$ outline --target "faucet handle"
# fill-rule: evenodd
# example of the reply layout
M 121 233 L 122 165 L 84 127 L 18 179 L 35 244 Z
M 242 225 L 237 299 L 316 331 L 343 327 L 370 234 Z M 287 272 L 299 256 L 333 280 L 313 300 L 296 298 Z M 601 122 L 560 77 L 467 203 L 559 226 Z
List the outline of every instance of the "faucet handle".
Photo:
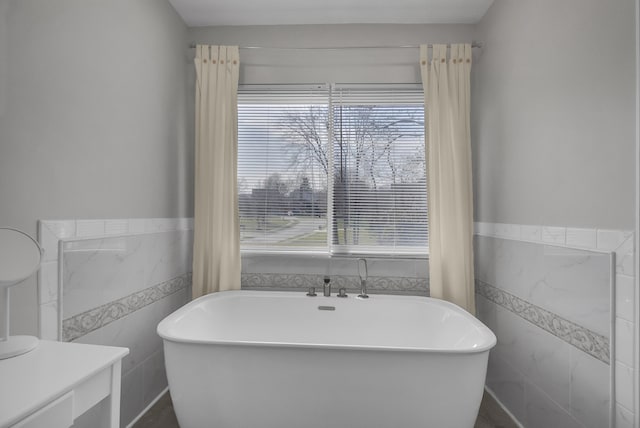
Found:
M 349 296 L 346 294 L 346 288 L 340 288 L 338 293 L 336 297 L 345 298 Z
M 306 296 L 312 297 L 316 297 L 317 295 L 315 291 L 315 287 L 310 287 Z

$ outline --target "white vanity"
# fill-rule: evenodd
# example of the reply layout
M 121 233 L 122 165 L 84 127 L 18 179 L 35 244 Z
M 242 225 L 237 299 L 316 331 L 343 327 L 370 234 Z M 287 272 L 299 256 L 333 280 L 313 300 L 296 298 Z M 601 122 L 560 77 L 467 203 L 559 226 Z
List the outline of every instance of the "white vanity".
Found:
M 31 428 L 66 428 L 72 425 L 74 420 L 105 398 L 108 400 L 97 409 L 103 413 L 99 419 L 103 422 L 101 427 L 116 428 L 120 426 L 120 397 L 121 359 L 129 353 L 127 348 L 112 347 L 47 341 L 40 341 L 36 349 L 22 355 L 0 361 L 0 428 L 10 427 Z
M 120 424 L 120 405 L 121 361 L 130 351 L 126 348 L 111 347 L 40 340 L 32 336 L 10 336 L 9 289 L 20 284 L 38 270 L 41 262 L 42 250 L 36 241 L 24 232 L 9 228 L 0 228 L 0 290 L 4 295 L 4 333 L 0 340 L 0 428 L 69 428 L 77 418 L 96 405 L 91 428 L 118 428 Z

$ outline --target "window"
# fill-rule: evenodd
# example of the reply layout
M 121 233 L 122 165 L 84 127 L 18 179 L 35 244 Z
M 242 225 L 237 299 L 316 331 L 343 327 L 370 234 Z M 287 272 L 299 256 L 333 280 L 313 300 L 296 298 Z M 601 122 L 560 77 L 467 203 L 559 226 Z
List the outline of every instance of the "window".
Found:
M 424 109 L 422 88 L 414 85 L 331 85 L 262 87 L 253 85 L 240 87 L 238 99 L 238 182 L 242 248 L 268 250 L 320 250 L 335 253 L 382 253 L 386 254 L 426 252 L 428 239 L 424 141 Z

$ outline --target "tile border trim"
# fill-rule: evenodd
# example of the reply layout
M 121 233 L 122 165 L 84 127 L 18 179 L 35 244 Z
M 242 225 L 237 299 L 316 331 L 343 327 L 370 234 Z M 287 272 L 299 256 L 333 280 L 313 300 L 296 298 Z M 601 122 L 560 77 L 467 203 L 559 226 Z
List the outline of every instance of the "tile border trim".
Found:
M 616 406 L 624 409 L 634 415 L 633 409 L 626 408 L 630 397 L 637 396 L 638 392 L 635 386 L 630 387 L 619 385 L 613 374 L 619 368 L 632 372 L 640 368 L 630 366 L 628 361 L 621 361 L 618 357 L 619 350 L 633 346 L 634 337 L 629 337 L 620 338 L 616 337 L 616 322 L 622 320 L 633 326 L 633 330 L 637 332 L 639 327 L 637 322 L 638 308 L 634 307 L 629 315 L 628 301 L 619 295 L 619 284 L 631 282 L 637 285 L 638 268 L 637 259 L 637 231 L 631 230 L 623 230 L 553 226 L 479 222 L 475 222 L 475 235 L 528 242 L 540 244 L 594 251 L 615 253 L 615 276 L 612 293 L 615 298 L 612 302 L 615 312 L 612 317 L 610 355 L 612 371 L 611 383 L 612 415 L 616 413 Z M 639 293 L 636 285 L 634 293 Z
M 190 286 L 192 282 L 192 274 L 188 273 L 167 281 L 160 283 L 98 307 L 73 316 L 62 321 L 62 341 L 66 342 L 70 342 L 126 316 L 181 290 Z
M 316 287 L 316 292 L 322 292 L 323 281 L 324 275 L 308 274 L 264 273 L 241 273 L 241 289 L 252 290 L 306 291 L 311 287 Z M 378 293 L 401 295 L 414 295 L 429 296 L 429 278 L 393 277 L 374 276 L 367 279 L 367 290 L 373 294 Z M 340 288 L 346 288 L 348 293 L 360 293 L 360 284 L 358 276 L 336 275 L 331 277 L 332 292 L 336 292 Z
M 580 350 L 609 365 L 611 364 L 610 357 L 610 346 L 609 339 L 575 323 L 565 319 L 560 316 L 480 280 L 475 279 L 476 293 L 494 303 L 553 335 Z
M 62 320 L 61 307 L 62 307 L 59 248 L 60 242 L 89 239 L 98 239 L 112 237 L 168 232 L 193 229 L 193 218 L 185 217 L 177 218 L 147 218 L 101 219 L 38 220 L 38 241 L 44 251 L 43 264 L 55 264 L 58 274 L 50 288 L 57 290 L 51 295 L 44 295 L 44 288 L 45 279 L 41 269 L 38 273 L 37 281 L 38 287 L 37 295 L 38 309 L 38 335 L 41 339 L 52 340 L 62 340 Z

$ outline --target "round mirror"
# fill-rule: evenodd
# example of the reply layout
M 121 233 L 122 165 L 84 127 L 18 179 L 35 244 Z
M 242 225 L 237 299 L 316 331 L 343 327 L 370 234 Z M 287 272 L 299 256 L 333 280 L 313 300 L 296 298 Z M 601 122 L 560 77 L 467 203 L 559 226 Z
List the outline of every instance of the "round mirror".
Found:
M 8 287 L 16 284 L 26 279 L 36 272 L 40 265 L 41 259 L 41 250 L 39 245 L 35 240 L 25 233 L 12 228 L 0 228 L 0 288 Z

